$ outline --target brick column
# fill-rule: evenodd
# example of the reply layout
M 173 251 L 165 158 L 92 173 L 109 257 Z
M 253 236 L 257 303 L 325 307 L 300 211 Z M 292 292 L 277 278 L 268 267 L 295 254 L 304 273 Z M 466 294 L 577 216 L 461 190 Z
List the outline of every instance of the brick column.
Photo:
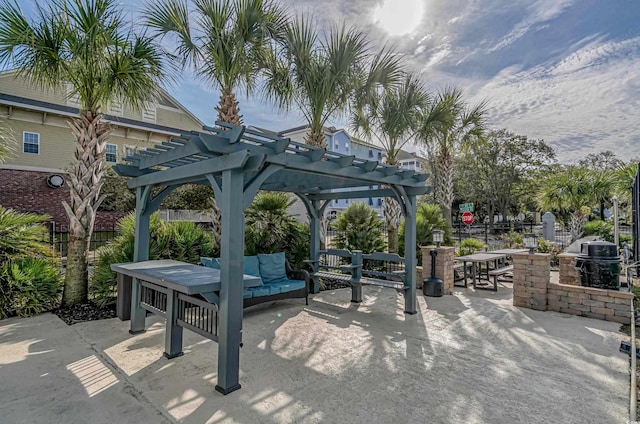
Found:
M 547 311 L 547 288 L 550 282 L 550 254 L 537 254 L 521 253 L 513 255 L 513 305 L 543 311 Z
M 441 279 L 443 282 L 443 294 L 448 295 L 453 293 L 454 274 L 453 270 L 455 249 L 454 247 L 443 247 L 437 248 L 434 246 L 421 246 L 422 256 L 422 279 L 429 278 L 431 274 L 431 257 L 430 252 L 433 248 L 437 250 L 435 277 Z
M 575 267 L 576 265 L 577 255 L 569 253 L 563 253 L 558 255 L 559 263 L 559 284 L 576 285 L 580 285 L 580 277 L 578 272 Z

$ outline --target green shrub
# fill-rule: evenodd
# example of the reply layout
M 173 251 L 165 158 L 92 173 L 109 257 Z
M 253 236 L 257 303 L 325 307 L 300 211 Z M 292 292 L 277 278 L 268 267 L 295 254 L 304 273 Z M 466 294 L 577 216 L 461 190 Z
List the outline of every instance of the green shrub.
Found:
M 472 254 L 484 247 L 484 244 L 479 240 L 473 238 L 469 238 L 464 240 L 460 243 L 458 254 L 459 252 L 459 256 L 463 256 Z
M 382 220 L 378 218 L 377 213 L 374 209 L 362 202 L 358 202 L 350 205 L 345 211 L 341 213 L 333 224 L 336 234 L 332 244 L 337 248 L 351 250 L 360 250 L 364 253 L 381 252 L 385 250 L 385 243 L 381 229 L 384 224 Z
M 0 319 L 15 314 L 25 316 L 42 312 L 56 307 L 59 301 L 62 285 L 58 261 L 49 245 L 45 242 L 47 235 L 47 230 L 41 223 L 47 216 L 17 212 L 0 206 Z
M 37 257 L 5 261 L 0 268 L 0 319 L 16 314 L 20 316 L 28 316 L 44 312 L 55 308 L 59 303 L 62 292 L 62 280 L 58 265 L 54 260 Z
M 503 240 L 506 248 L 516 248 L 523 247 L 524 243 L 523 236 L 521 233 L 510 231 L 510 232 L 502 235 Z
M 432 232 L 437 229 L 445 231 L 443 245 L 451 245 L 452 239 L 452 231 L 446 220 L 442 216 L 439 205 L 433 204 L 422 203 L 417 207 L 416 224 L 416 253 L 418 260 L 418 265 L 421 265 L 422 257 L 420 249 L 421 246 L 433 244 Z M 403 219 L 400 225 L 399 234 L 399 252 L 400 256 L 404 256 L 404 252 L 405 248 L 404 243 L 405 223 Z
M 583 231 L 583 236 L 597 236 L 602 237 L 605 241 L 613 242 L 614 238 L 613 229 L 613 224 L 600 220 L 592 220 L 594 221 L 589 221 L 584 224 Z
M 542 253 L 547 253 L 551 255 L 550 262 L 551 266 L 555 267 L 559 266 L 558 254 L 562 253 L 562 249 L 557 245 L 543 238 L 538 238 L 538 247 L 535 252 Z
M 289 213 L 289 209 L 294 202 L 288 194 L 277 192 L 260 192 L 245 213 L 245 254 L 250 256 L 265 253 L 275 253 L 284 251 L 291 266 L 295 268 L 303 268 L 304 260 L 309 258 L 309 248 L 310 232 L 308 226 L 297 222 L 294 216 Z
M 201 256 L 218 256 L 218 251 L 214 247 L 212 232 L 208 232 L 192 222 L 165 222 L 160 219 L 157 214 L 152 214 L 150 221 L 150 236 L 149 259 L 153 260 L 164 259 L 173 259 L 196 264 Z M 98 249 L 93 276 L 91 282 L 91 294 L 93 299 L 101 308 L 115 303 L 116 293 L 116 274 L 109 268 L 112 263 L 133 261 L 135 220 L 134 214 L 130 214 L 118 223 L 119 236 L 107 245 Z

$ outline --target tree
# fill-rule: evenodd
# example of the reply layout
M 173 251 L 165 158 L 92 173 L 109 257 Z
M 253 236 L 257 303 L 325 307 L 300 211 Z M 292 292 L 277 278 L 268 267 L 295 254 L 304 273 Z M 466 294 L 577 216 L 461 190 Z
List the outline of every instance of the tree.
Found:
M 76 140 L 72 169 L 70 173 L 70 201 L 63 204 L 70 221 L 69 247 L 62 306 L 69 306 L 86 300 L 88 284 L 87 252 L 97 209 L 102 201 L 100 194 L 104 169 L 104 148 L 112 129 L 110 125 L 102 120 L 104 108 L 112 101 L 117 100 L 138 109 L 154 96 L 163 73 L 161 56 L 150 39 L 130 33 L 114 0 L 54 0 L 47 7 L 38 7 L 36 22 L 29 22 L 16 3 L 5 2 L 0 7 L 0 62 L 16 67 L 18 75 L 29 78 L 35 86 L 63 91 L 68 87 L 68 96 L 78 96 L 80 105 L 78 116 L 67 121 Z
M 470 107 L 465 103 L 461 90 L 454 88 L 449 88 L 441 92 L 436 100 L 426 112 L 423 121 L 423 127 L 420 134 L 420 140 L 427 144 L 432 143 L 436 145 L 436 156 L 437 178 L 435 185 L 436 197 L 446 220 L 451 226 L 451 209 L 454 198 L 453 184 L 454 166 L 454 156 L 460 150 L 464 149 L 477 140 L 484 134 L 485 126 L 486 103 L 482 102 Z M 443 116 L 434 122 L 433 116 Z
M 278 100 L 280 106 L 287 107 L 293 102 L 304 116 L 309 126 L 304 142 L 310 145 L 326 148 L 326 142 L 323 128 L 328 119 L 337 113 L 346 110 L 355 95 L 363 96 L 372 92 L 379 86 L 388 86 L 398 81 L 400 75 L 399 66 L 399 58 L 387 49 L 383 49 L 377 54 L 373 53 L 364 33 L 350 27 L 332 28 L 327 37 L 321 40 L 315 31 L 303 17 L 295 20 L 289 27 L 281 43 L 280 48 L 271 52 L 265 88 L 269 96 Z
M 222 92 L 216 109 L 218 121 L 239 125 L 243 123 L 236 92 L 243 89 L 248 93 L 253 93 L 261 73 L 265 70 L 266 62 L 271 43 L 282 36 L 286 26 L 286 14 L 274 2 L 259 0 L 193 0 L 194 9 L 190 9 L 186 0 L 164 0 L 149 5 L 144 14 L 146 24 L 158 38 L 171 37 L 173 53 L 168 55 L 183 68 L 190 66 L 200 78 Z M 219 247 L 221 238 L 221 213 L 214 201 L 212 209 L 213 231 L 215 242 Z
M 406 74 L 400 85 L 392 85 L 371 96 L 364 99 L 359 99 L 359 104 L 352 118 L 352 127 L 370 139 L 375 138 L 382 146 L 385 153 L 385 163 L 391 165 L 398 165 L 397 155 L 405 144 L 414 139 L 422 110 L 429 104 L 429 97 L 418 76 L 411 74 Z M 401 210 L 399 204 L 393 198 L 386 198 L 384 205 L 384 213 L 387 226 L 389 252 L 398 252 L 398 228 L 400 221 Z
M 614 184 L 612 182 L 613 172 L 623 166 L 624 162 L 617 157 L 614 152 L 609 150 L 589 154 L 583 159 L 578 162 L 578 165 L 586 168 L 594 172 L 598 175 L 599 203 L 599 213 L 601 221 L 605 219 L 604 212 L 605 207 L 610 205 L 610 200 L 613 195 Z
M 434 230 L 440 230 L 444 231 L 444 245 L 450 245 L 452 241 L 452 233 L 451 228 L 446 222 L 442 216 L 439 206 L 435 204 L 423 203 L 419 203 L 416 214 L 416 252 L 419 264 L 421 264 L 421 252 L 420 247 L 426 245 L 433 244 L 433 236 L 432 234 Z M 405 221 L 403 221 L 400 226 L 399 234 L 403 237 L 405 229 Z M 404 245 L 400 244 L 399 255 L 404 256 Z
M 492 131 L 469 147 L 469 150 L 460 156 L 455 177 L 457 192 L 465 194 L 465 201 L 473 201 L 476 209 L 484 208 L 492 226 L 494 213 L 498 212 L 505 218 L 509 212 L 521 212 L 520 208 L 527 200 L 531 193 L 530 182 L 534 174 L 546 169 L 555 159 L 555 153 L 551 147 L 541 140 L 537 140 L 511 133 L 505 129 Z
M 563 214 L 566 213 L 571 213 L 571 222 L 570 226 L 572 241 L 574 241 L 582 235 L 584 223 L 588 217 L 591 207 L 598 201 L 597 192 L 593 187 L 597 185 L 595 173 L 585 168 L 576 166 L 568 166 L 559 172 L 551 174 L 547 176 L 539 193 L 539 208 L 546 210 L 552 210 Z
M 12 130 L 7 126 L 5 121 L 0 121 L 0 164 L 4 163 L 11 156 L 15 150 L 17 142 L 14 134 Z

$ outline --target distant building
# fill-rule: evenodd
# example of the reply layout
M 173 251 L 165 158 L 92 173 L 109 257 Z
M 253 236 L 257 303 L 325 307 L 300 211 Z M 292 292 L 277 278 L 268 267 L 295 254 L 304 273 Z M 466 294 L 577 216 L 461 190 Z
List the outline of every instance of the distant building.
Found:
M 414 171 L 424 173 L 426 168 L 426 159 L 423 158 L 413 153 L 402 150 L 398 154 L 398 159 L 399 167 L 403 169 L 414 170 Z
M 383 152 L 381 148 L 351 136 L 343 129 L 337 129 L 334 127 L 325 127 L 324 130 L 328 151 L 349 155 L 354 155 L 356 158 L 382 162 Z M 377 197 L 369 197 L 371 198 L 347 199 L 339 199 L 331 201 L 327 207 L 326 212 L 330 217 L 334 217 L 339 213 L 346 209 L 351 203 L 358 202 L 363 202 L 375 209 L 380 216 L 382 216 L 384 199 Z M 289 138 L 293 141 L 303 143 L 304 139 L 309 127 L 306 125 L 282 131 L 278 135 Z M 369 186 L 370 189 L 376 189 L 378 186 Z M 355 190 L 361 190 L 362 188 L 352 189 Z
M 55 222 L 67 225 L 68 219 L 61 203 L 69 198 L 67 169 L 72 162 L 75 145 L 75 140 L 65 120 L 78 115 L 78 100 L 67 96 L 66 92 L 39 89 L 17 75 L 13 70 L 0 73 L 0 113 L 18 141 L 16 153 L 0 167 L 0 177 L 4 183 L 0 191 L 0 205 L 24 212 L 32 212 L 50 215 Z M 134 111 L 115 101 L 105 112 L 104 120 L 110 122 L 113 127 L 105 152 L 106 164 L 115 164 L 139 148 L 146 148 L 168 140 L 173 136 L 196 129 L 201 129 L 204 124 L 162 89 L 161 94 L 155 101 L 146 105 L 142 111 Z M 99 213 L 96 219 L 96 230 L 103 224 L 112 226 L 114 218 L 107 213 Z

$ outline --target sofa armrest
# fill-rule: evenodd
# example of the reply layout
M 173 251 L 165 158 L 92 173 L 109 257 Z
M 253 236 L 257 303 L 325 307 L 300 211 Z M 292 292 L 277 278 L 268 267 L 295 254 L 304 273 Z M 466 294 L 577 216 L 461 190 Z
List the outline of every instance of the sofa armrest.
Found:
M 288 278 L 292 280 L 299 280 L 304 281 L 308 291 L 310 288 L 310 283 L 311 279 L 309 273 L 305 270 L 292 270 L 291 272 L 287 273 Z

